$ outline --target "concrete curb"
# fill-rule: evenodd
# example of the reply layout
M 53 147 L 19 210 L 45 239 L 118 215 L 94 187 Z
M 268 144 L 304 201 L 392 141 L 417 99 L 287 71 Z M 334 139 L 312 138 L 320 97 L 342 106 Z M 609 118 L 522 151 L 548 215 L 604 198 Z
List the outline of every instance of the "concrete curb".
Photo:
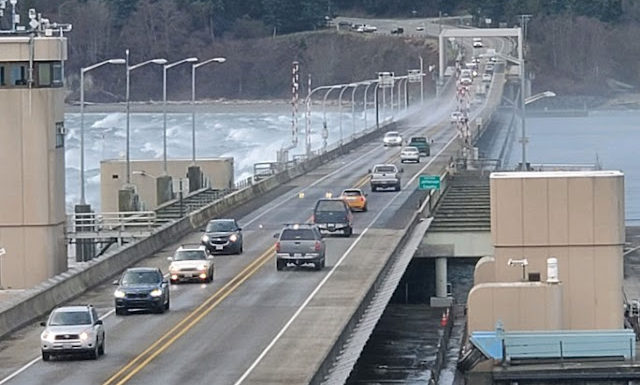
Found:
M 370 131 L 341 146 L 313 157 L 271 177 L 225 196 L 177 221 L 164 225 L 150 236 L 88 262 L 85 266 L 73 269 L 52 278 L 27 291 L 22 295 L 0 305 L 0 340 L 12 332 L 45 315 L 58 305 L 74 299 L 86 291 L 106 281 L 130 266 L 155 253 L 191 231 L 204 225 L 212 218 L 218 216 L 308 172 L 354 149 L 387 131 L 395 129 L 397 122 L 390 122 L 384 126 Z

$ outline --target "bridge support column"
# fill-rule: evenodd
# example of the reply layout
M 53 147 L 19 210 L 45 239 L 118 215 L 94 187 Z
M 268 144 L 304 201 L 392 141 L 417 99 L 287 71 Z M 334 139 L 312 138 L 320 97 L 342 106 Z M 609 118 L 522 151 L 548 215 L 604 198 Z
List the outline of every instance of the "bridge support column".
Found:
M 448 296 L 447 289 L 447 257 L 438 257 L 435 262 L 436 284 L 436 296 L 430 298 L 430 305 L 433 307 L 447 307 L 451 306 L 453 301 L 451 297 Z
M 94 258 L 96 254 L 95 244 L 93 239 L 76 239 L 76 262 L 85 262 Z M 81 221 L 76 221 L 75 232 L 86 232 L 94 230 L 94 225 L 88 222 L 80 220 Z M 77 204 L 74 210 L 76 214 L 83 214 L 92 212 L 90 204 Z
M 138 211 L 140 206 L 139 201 L 139 197 L 137 193 L 134 185 L 125 185 L 122 189 L 118 191 L 118 211 L 124 212 L 131 211 Z
M 199 166 L 194 165 L 188 167 L 187 173 L 187 177 L 189 180 L 189 192 L 196 191 L 204 187 L 203 185 L 202 174 L 201 170 Z
M 172 178 L 168 175 L 157 177 L 156 182 L 157 205 L 161 205 L 161 204 L 173 199 Z

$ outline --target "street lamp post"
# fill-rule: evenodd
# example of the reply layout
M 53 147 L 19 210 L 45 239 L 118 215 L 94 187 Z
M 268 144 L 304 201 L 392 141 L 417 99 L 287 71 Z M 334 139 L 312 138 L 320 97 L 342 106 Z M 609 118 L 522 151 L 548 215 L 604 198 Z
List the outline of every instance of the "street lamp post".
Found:
M 192 127 L 192 162 L 195 166 L 196 160 L 196 134 L 195 111 L 196 89 L 196 69 L 200 67 L 213 62 L 218 63 L 224 63 L 227 59 L 223 57 L 216 57 L 196 64 L 192 64 L 191 79 L 191 93 L 192 115 L 191 119 Z
M 167 107 L 166 109 L 167 101 L 167 70 L 178 65 L 185 63 L 190 63 L 197 62 L 198 58 L 194 57 L 190 57 L 173 63 L 163 65 L 163 169 L 164 175 L 168 175 L 167 154 Z
M 425 103 L 424 102 L 424 77 L 423 64 L 423 60 L 422 56 L 419 56 L 420 66 L 420 86 L 421 104 Z
M 355 138 L 356 130 L 355 108 L 355 94 L 357 89 L 360 84 L 361 83 L 357 83 L 353 88 L 351 97 L 352 115 L 352 124 L 353 138 Z
M 163 65 L 167 62 L 166 59 L 155 59 L 149 60 L 135 65 L 129 66 L 129 51 L 127 48 L 126 53 L 126 115 L 126 184 L 130 186 L 131 180 L 130 153 L 130 72 L 145 65 L 150 64 L 156 64 Z
M 364 100 L 363 104 L 364 108 L 364 131 L 366 131 L 367 127 L 367 95 L 369 87 L 373 84 L 377 84 L 377 80 L 376 80 L 368 83 L 365 88 L 364 95 Z
M 89 71 L 107 64 L 126 64 L 126 59 L 110 59 L 90 66 L 81 68 L 80 75 L 80 148 L 80 176 L 81 192 L 80 205 L 86 205 L 85 190 L 85 164 L 84 139 L 85 135 L 84 128 L 84 107 L 85 103 L 84 88 L 84 79 L 85 73 Z
M 344 85 L 340 92 L 338 101 L 339 105 L 339 122 L 340 138 L 339 145 L 342 146 L 343 144 L 343 136 L 342 115 L 342 97 L 344 93 L 348 88 L 356 86 L 357 85 L 351 84 L 346 84 L 348 85 Z

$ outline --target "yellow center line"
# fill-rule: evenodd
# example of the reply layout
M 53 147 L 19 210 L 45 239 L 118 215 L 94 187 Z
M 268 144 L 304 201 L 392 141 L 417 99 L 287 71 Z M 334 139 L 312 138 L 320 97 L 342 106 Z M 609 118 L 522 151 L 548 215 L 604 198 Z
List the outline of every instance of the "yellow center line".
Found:
M 208 313 L 219 304 L 220 301 L 225 298 L 243 282 L 255 273 L 269 258 L 275 249 L 275 244 L 268 249 L 259 257 L 248 265 L 238 274 L 212 295 L 154 343 L 137 356 L 121 369 L 102 384 L 107 385 L 112 384 L 115 380 L 140 361 L 150 352 L 159 346 L 170 336 L 177 332 L 184 324 L 189 323 L 187 327 L 180 332 L 181 335 L 194 325 L 191 321 L 194 317 L 199 320 L 198 313 L 208 306 L 214 301 L 213 305 L 204 311 Z M 176 339 L 170 338 L 170 343 L 166 343 L 162 350 L 166 349 Z M 145 365 L 138 365 L 136 373 L 146 365 L 150 360 L 145 360 Z M 118 384 L 125 383 L 121 380 Z M 215 300 L 222 296 L 220 300 Z M 130 379 L 130 375 L 125 378 Z

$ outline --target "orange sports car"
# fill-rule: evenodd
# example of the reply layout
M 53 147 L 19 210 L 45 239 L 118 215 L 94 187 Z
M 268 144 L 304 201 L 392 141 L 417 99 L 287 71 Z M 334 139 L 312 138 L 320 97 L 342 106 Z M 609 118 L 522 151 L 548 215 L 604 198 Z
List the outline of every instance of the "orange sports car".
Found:
M 352 211 L 355 210 L 367 211 L 367 201 L 366 194 L 360 189 L 353 188 L 351 189 L 346 189 L 342 192 L 341 197 L 347 204 Z

